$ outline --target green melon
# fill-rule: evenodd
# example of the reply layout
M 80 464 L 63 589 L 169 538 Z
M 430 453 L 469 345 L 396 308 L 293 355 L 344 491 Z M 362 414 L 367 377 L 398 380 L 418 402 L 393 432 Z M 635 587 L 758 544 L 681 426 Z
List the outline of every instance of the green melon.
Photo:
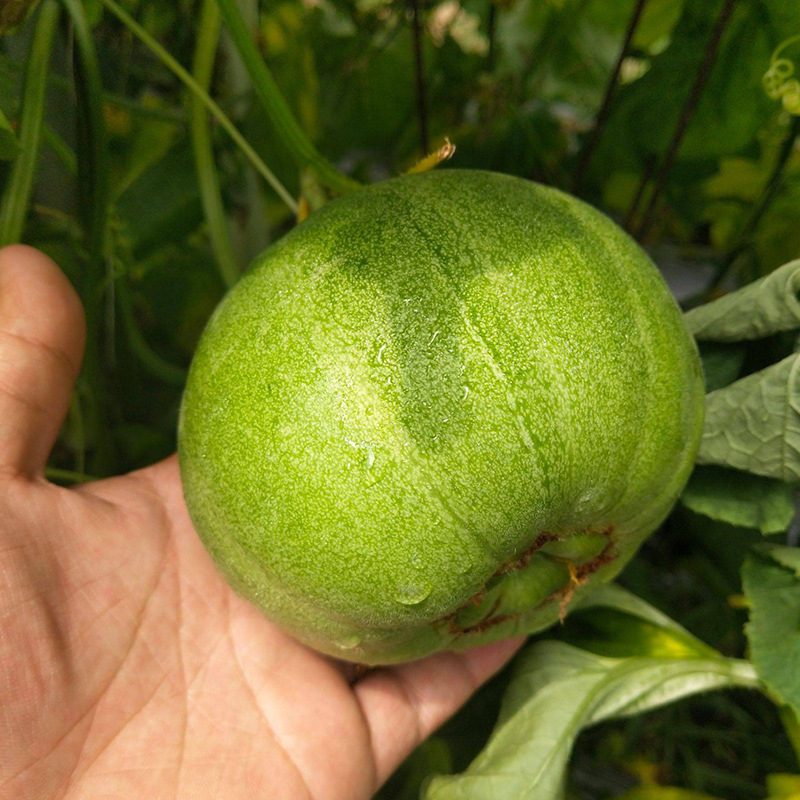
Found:
M 446 648 L 462 648 L 545 627 L 599 582 L 611 579 L 670 511 L 692 468 L 702 426 L 703 390 L 698 354 L 670 292 L 643 251 L 605 216 L 569 195 L 519 179 L 485 172 L 448 170 L 385 181 L 331 202 L 266 251 L 222 302 L 207 325 L 192 364 L 181 411 L 179 449 L 185 497 L 199 535 L 231 585 L 297 638 L 326 653 L 367 664 L 404 661 Z

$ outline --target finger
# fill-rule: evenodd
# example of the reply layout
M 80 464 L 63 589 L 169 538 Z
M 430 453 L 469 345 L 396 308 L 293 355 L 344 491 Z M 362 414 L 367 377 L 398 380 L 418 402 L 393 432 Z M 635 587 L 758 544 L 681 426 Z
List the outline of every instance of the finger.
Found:
M 419 661 L 395 667 L 376 670 L 353 687 L 370 731 L 378 783 L 382 784 L 406 756 L 460 707 L 479 686 L 506 664 L 523 643 L 524 638 L 517 638 L 458 653 L 447 652 Z
M 65 276 L 46 255 L 30 247 L 15 245 L 0 249 L 0 472 L 33 476 L 42 472 L 69 405 L 74 382 L 80 367 L 85 337 L 85 324 L 80 300 Z

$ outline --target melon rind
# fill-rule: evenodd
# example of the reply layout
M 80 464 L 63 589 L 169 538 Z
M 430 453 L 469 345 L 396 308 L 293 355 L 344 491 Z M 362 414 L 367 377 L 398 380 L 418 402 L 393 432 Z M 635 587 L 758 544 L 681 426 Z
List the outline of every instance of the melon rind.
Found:
M 384 181 L 327 204 L 264 253 L 216 309 L 198 345 L 184 394 L 179 429 L 179 451 L 185 498 L 201 540 L 233 586 L 299 639 L 328 654 L 363 663 L 390 663 L 542 629 L 599 582 L 611 579 L 667 515 L 692 470 L 702 425 L 703 385 L 697 350 L 674 300 L 648 256 L 613 222 L 588 205 L 552 188 L 489 172 L 446 170 Z

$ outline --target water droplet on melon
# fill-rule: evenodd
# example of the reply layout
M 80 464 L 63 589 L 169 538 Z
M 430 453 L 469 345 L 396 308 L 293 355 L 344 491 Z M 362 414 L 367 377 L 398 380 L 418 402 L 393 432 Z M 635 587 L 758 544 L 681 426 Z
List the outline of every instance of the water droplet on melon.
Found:
M 416 585 L 411 584 L 399 587 L 393 598 L 401 604 L 411 606 L 416 605 L 424 601 L 430 594 L 432 590 L 432 586 L 428 584 L 420 584 Z
M 339 639 L 336 643 L 339 648 L 346 650 L 352 649 L 360 645 L 362 640 L 360 636 L 354 634 L 354 635 L 344 637 Z

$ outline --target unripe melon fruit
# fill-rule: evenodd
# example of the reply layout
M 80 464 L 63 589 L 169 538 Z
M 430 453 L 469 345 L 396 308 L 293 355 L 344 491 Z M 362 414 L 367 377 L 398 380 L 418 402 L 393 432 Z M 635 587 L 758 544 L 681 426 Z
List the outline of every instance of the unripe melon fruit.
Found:
M 298 639 L 326 653 L 367 664 L 396 662 L 539 629 L 551 624 L 596 583 L 612 578 L 670 511 L 692 468 L 702 425 L 703 391 L 698 354 L 673 298 L 650 260 L 626 234 L 590 206 L 551 188 L 488 172 L 449 170 L 384 181 L 329 203 L 265 252 L 216 309 L 198 345 L 184 395 L 179 432 L 180 462 L 187 505 L 204 545 L 233 586 Z

